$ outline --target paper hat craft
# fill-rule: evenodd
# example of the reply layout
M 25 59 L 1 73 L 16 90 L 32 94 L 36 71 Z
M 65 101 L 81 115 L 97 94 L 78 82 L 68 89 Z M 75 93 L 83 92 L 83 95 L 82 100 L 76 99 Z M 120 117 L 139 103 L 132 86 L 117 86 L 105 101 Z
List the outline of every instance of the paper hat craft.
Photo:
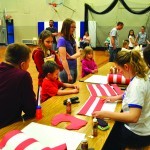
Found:
M 123 84 L 128 85 L 130 81 L 130 79 L 126 79 L 123 75 L 119 74 L 108 74 L 108 83 L 112 84 L 111 83 L 119 84 Z
M 18 130 L 15 130 L 8 132 L 2 139 L 0 143 L 0 150 L 6 149 L 13 150 L 22 150 L 26 149 L 35 150 L 66 150 L 67 148 L 66 144 L 65 143 L 61 145 L 57 146 L 53 148 L 48 147 L 41 144 L 40 142 L 33 138 L 29 137 L 24 133 Z
M 118 70 L 116 66 L 111 66 L 110 70 L 110 74 L 117 74 L 118 72 Z

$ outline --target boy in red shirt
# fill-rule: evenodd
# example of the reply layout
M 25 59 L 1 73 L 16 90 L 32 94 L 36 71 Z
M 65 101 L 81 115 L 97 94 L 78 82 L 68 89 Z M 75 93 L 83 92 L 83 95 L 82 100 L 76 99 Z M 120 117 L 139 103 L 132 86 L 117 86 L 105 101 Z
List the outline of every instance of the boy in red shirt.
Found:
M 74 94 L 79 92 L 79 87 L 73 84 L 65 83 L 62 82 L 58 80 L 59 71 L 59 67 L 55 62 L 51 61 L 46 61 L 48 62 L 44 63 L 43 68 L 43 72 L 45 76 L 45 77 L 42 84 L 41 101 L 43 102 L 47 100 L 49 98 L 56 95 L 63 95 L 70 94 Z M 63 89 L 63 90 L 59 88 L 63 88 L 61 87 L 74 88 L 72 89 Z

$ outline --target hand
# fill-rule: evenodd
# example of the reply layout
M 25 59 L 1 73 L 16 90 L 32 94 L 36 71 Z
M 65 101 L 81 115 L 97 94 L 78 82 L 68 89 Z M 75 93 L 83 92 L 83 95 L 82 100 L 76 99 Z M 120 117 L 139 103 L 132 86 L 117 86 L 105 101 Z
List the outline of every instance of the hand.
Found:
M 98 71 L 98 69 L 94 69 L 95 71 L 96 74 Z
M 73 79 L 70 73 L 68 76 L 68 82 L 71 83 Z
M 67 52 L 66 55 L 66 59 L 72 59 L 72 58 Z
M 113 50 L 117 49 L 116 48 L 115 44 L 113 47 Z
M 79 89 L 73 89 L 72 92 L 73 94 L 78 93 L 79 93 Z
M 93 118 L 94 117 L 103 119 L 106 118 L 105 111 L 96 111 L 92 113 Z
M 111 97 L 107 97 L 105 100 L 105 102 L 114 102 L 118 99 L 114 96 L 109 96 Z
M 73 85 L 74 89 L 78 89 L 79 91 L 79 86 L 75 85 Z

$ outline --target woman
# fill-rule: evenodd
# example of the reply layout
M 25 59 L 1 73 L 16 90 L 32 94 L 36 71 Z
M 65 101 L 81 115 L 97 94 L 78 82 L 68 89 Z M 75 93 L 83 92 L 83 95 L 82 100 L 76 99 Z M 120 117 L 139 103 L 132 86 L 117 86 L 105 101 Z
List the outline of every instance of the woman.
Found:
M 0 103 L 1 107 L 0 112 L 0 128 L 1 128 L 19 120 L 30 118 L 35 116 L 36 104 L 36 100 L 35 95 L 33 91 L 32 79 L 30 75 L 27 71 L 27 70 L 29 66 L 31 51 L 27 45 L 14 43 L 9 45 L 6 50 L 5 57 L 5 62 L 0 63 Z M 24 112 L 24 114 L 22 117 L 22 112 Z
M 114 143 L 114 139 L 113 142 L 114 146 L 111 145 L 111 141 L 109 144 L 111 148 L 109 149 L 114 149 L 137 148 L 142 148 L 146 146 L 150 145 L 150 110 L 149 112 L 150 104 L 150 80 L 148 76 L 148 68 L 146 65 L 139 52 L 135 50 L 129 51 L 131 50 L 123 50 L 119 52 L 118 53 L 116 57 L 115 62 L 115 63 L 121 74 L 123 74 L 126 78 L 130 78 L 131 79 L 130 83 L 127 88 L 123 95 L 109 97 L 106 99 L 112 102 L 113 102 L 119 99 L 123 100 L 122 104 L 122 108 L 123 112 L 97 111 L 93 113 L 93 117 L 104 118 L 108 118 L 121 122 L 120 127 L 118 126 L 117 130 L 115 130 L 113 137 L 115 136 L 116 143 Z
M 58 40 L 57 45 L 60 56 L 60 58 L 62 62 L 64 69 L 64 70 L 60 72 L 60 78 L 62 82 L 67 83 L 72 83 L 76 82 L 77 76 L 77 62 L 76 58 L 80 56 L 80 53 L 77 47 L 76 42 L 73 35 L 75 31 L 76 25 L 75 21 L 74 21 L 71 19 L 67 19 L 65 20 L 64 20 L 61 31 L 61 35 L 59 39 Z

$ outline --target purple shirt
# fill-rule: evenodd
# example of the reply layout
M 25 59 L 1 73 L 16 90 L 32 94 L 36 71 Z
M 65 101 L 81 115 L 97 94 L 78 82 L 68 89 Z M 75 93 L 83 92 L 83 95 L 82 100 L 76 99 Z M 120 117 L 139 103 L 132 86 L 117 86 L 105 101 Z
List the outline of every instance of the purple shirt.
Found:
M 26 114 L 22 117 L 25 119 L 30 118 L 35 116 L 36 104 L 36 100 L 34 92 L 33 93 L 32 79 L 29 73 L 28 72 L 14 67 L 10 65 L 3 62 L 1 63 L 0 64 L 0 107 L 1 105 L 0 112 L 0 128 L 1 128 L 8 125 L 21 119 L 21 115 L 22 111 Z
M 76 53 L 76 42 L 75 41 L 73 42 L 67 40 L 66 41 L 64 37 L 60 37 L 58 40 L 57 44 L 57 48 L 61 47 L 65 47 L 66 48 L 66 52 L 71 56 Z M 69 69 L 76 69 L 77 67 L 77 60 L 75 59 L 67 59 L 68 65 L 69 65 Z
M 90 60 L 84 59 L 80 62 L 82 62 L 82 77 L 83 77 L 93 72 L 91 71 L 98 68 L 97 67 L 97 66 L 94 60 L 92 59 Z

